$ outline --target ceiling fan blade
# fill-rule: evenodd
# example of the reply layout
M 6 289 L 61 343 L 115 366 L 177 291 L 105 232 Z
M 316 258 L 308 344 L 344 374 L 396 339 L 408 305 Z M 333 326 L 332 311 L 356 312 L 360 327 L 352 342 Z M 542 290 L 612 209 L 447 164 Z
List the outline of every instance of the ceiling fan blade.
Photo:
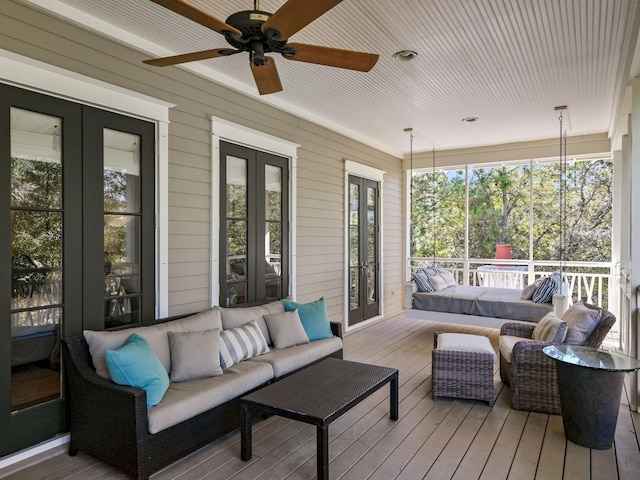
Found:
M 161 67 L 174 65 L 182 63 L 190 62 L 226 56 L 236 53 L 239 53 L 239 51 L 226 48 L 220 48 L 209 50 L 159 58 L 144 60 L 143 63 L 153 66 Z
M 367 72 L 373 68 L 380 56 L 375 54 L 338 49 L 327 47 L 296 43 L 290 43 L 286 46 L 296 48 L 296 55 L 284 55 L 286 59 L 292 60 L 329 66 Z
M 279 32 L 281 40 L 285 40 L 334 7 L 343 0 L 289 0 L 279 8 L 261 27 L 262 31 L 266 33 L 270 29 Z
M 206 12 L 190 4 L 183 0 L 150 0 L 178 14 L 204 26 L 219 33 L 222 33 L 226 31 L 234 33 L 241 37 L 242 33 L 238 29 L 234 27 Z
M 260 66 L 255 66 L 251 61 L 251 70 L 260 95 L 264 95 L 278 92 L 283 90 L 283 89 L 276 66 L 274 59 L 270 57 L 265 57 L 266 63 Z

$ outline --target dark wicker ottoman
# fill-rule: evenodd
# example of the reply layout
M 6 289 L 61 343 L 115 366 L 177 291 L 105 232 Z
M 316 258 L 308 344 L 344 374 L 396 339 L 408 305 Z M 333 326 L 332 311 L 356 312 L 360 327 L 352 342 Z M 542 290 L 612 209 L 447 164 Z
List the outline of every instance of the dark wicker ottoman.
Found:
M 432 395 L 434 399 L 441 397 L 449 397 L 480 400 L 488 402 L 491 407 L 495 400 L 493 378 L 493 366 L 496 360 L 496 354 L 488 338 L 483 336 L 465 334 L 445 333 L 434 333 L 434 347 L 432 353 Z

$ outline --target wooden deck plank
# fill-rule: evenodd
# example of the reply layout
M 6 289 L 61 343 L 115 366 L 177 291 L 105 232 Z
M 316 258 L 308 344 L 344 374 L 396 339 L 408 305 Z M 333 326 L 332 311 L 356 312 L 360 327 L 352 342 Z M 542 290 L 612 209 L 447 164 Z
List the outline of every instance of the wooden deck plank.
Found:
M 475 434 L 470 446 L 465 453 L 464 457 L 455 472 L 451 478 L 457 480 L 476 479 L 480 477 L 507 418 L 510 408 L 511 397 L 509 389 L 503 388 L 500 392 L 493 407 L 483 423 Z
M 468 450 L 478 431 L 485 421 L 491 410 L 491 408 L 483 402 L 476 402 L 468 416 L 451 438 L 447 445 L 424 478 L 425 479 L 439 480 L 453 477 Z
M 480 476 L 481 479 L 490 480 L 498 478 L 507 478 L 510 469 L 526 423 L 528 412 L 516 410 L 510 410 L 508 414 L 505 422 L 486 464 Z
M 535 412 L 531 412 L 528 416 L 521 439 L 507 478 L 514 480 L 519 480 L 534 479 L 536 475 L 537 466 L 549 415 Z
M 620 480 L 629 480 L 638 478 L 640 469 L 640 448 L 638 443 L 639 435 L 638 426 L 640 426 L 640 413 L 630 411 L 626 389 L 623 389 L 621 406 L 620 406 L 614 441 L 614 446 L 616 455 L 617 469 Z
M 549 415 L 544 438 L 538 462 L 538 466 L 535 479 L 540 480 L 558 480 L 562 479 L 563 475 L 566 441 L 564 435 L 564 429 L 561 416 L 557 415 Z
M 396 422 L 389 419 L 388 388 L 383 388 L 346 413 L 330 427 L 330 478 L 346 480 L 410 478 L 470 480 L 484 478 L 493 480 L 535 478 L 540 480 L 601 479 L 635 480 L 640 470 L 640 448 L 638 442 L 640 414 L 630 411 L 624 394 L 620 407 L 614 447 L 604 451 L 590 450 L 565 441 L 561 416 L 511 410 L 511 390 L 500 382 L 497 361 L 494 378 L 497 398 L 492 408 L 482 402 L 444 398 L 434 401 L 431 396 L 431 356 L 434 332 L 460 332 L 487 336 L 496 350 L 500 332 L 493 328 L 427 321 L 400 315 L 346 333 L 344 340 L 345 359 L 399 368 L 400 417 Z M 240 459 L 240 433 L 236 431 L 204 447 L 152 476 L 151 480 L 224 480 L 232 478 L 236 480 L 306 480 L 315 477 L 316 455 L 315 428 L 308 425 L 274 416 L 254 422 L 253 430 L 253 459 L 247 463 Z M 49 458 L 24 470 L 0 476 L 3 480 L 34 479 L 63 480 L 123 480 L 124 474 L 81 452 L 75 458 L 64 454 Z
M 577 445 L 569 441 L 566 441 L 564 471 L 563 480 L 582 480 L 590 478 L 590 449 Z

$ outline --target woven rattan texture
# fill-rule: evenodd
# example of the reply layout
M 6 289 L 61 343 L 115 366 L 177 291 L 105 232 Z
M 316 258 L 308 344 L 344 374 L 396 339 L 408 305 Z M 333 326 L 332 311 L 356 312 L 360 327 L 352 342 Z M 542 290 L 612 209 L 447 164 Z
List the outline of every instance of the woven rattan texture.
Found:
M 561 414 L 561 410 L 556 375 L 555 361 L 548 357 L 542 352 L 543 348 L 552 343 L 531 340 L 531 336 L 534 326 L 517 323 L 507 323 L 502 326 L 500 334 L 522 337 L 524 341 L 516 343 L 512 352 L 511 364 L 507 362 L 501 353 L 500 358 L 500 373 L 502 382 L 510 386 L 512 393 L 512 407 L 516 409 L 535 411 L 546 413 Z M 598 348 L 617 319 L 609 310 L 602 309 L 602 318 L 595 330 L 582 344 L 594 348 Z M 596 305 L 585 304 L 589 309 L 601 310 Z
M 438 333 L 434 333 L 434 348 L 432 352 L 432 394 L 434 399 L 441 397 L 450 397 L 486 401 L 492 406 L 495 400 L 493 378 L 493 372 L 494 360 L 492 355 L 487 353 L 447 350 L 437 349 L 437 341 Z

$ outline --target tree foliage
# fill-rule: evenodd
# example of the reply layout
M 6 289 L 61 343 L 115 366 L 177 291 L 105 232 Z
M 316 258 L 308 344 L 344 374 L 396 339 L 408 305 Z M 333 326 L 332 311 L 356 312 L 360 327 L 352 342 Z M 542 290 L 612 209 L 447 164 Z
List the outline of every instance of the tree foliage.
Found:
M 561 260 L 561 234 L 565 233 L 566 245 L 565 261 L 609 261 L 611 256 L 612 202 L 612 181 L 613 167 L 610 159 L 591 161 L 567 161 L 565 182 L 566 224 L 563 229 L 560 222 L 561 180 L 559 162 L 496 166 L 468 169 L 468 193 L 463 169 L 414 172 L 412 183 L 411 234 L 412 256 L 432 258 L 465 258 L 464 237 L 468 234 L 468 258 L 494 258 L 497 244 L 511 244 L 512 258 L 542 260 Z

